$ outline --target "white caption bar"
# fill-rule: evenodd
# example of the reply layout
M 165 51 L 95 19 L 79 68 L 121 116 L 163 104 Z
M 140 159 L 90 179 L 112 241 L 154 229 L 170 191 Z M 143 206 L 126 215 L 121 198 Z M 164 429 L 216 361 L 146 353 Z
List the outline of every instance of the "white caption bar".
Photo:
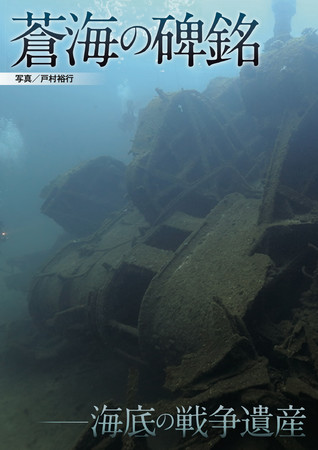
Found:
M 47 86 L 66 85 L 98 85 L 103 83 L 101 74 L 91 73 L 58 73 L 60 72 L 52 73 L 10 73 L 4 72 L 0 74 L 0 85 L 13 85 L 26 86 L 43 85 Z

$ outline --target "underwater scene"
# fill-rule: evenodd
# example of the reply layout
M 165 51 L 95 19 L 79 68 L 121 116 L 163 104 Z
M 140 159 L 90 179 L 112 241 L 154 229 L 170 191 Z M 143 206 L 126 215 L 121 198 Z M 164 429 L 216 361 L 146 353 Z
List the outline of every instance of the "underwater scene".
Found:
M 3 0 L 0 7 L 0 407 L 0 450 L 256 450 L 313 450 L 317 448 L 318 404 L 318 4 L 313 0 L 182 0 L 55 0 Z

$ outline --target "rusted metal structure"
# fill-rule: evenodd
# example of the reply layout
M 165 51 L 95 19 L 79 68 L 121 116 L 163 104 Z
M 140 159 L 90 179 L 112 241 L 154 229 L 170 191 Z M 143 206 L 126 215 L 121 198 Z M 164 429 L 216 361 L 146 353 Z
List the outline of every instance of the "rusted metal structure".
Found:
M 214 79 L 205 92 L 186 91 L 170 94 L 157 90 L 158 95 L 140 115 L 139 127 L 132 147 L 133 159 L 127 170 L 127 191 L 131 200 L 128 206 L 109 217 L 92 235 L 70 243 L 51 259 L 34 280 L 29 299 L 31 315 L 40 326 L 52 328 L 62 333 L 88 331 L 142 370 L 152 370 L 161 374 L 160 383 L 167 393 L 157 404 L 156 411 L 174 414 L 176 405 L 213 407 L 229 400 L 232 406 L 264 404 L 278 408 L 290 404 L 306 406 L 311 416 L 308 427 L 313 426 L 316 419 L 318 350 L 317 298 L 318 224 L 318 183 L 317 144 L 318 90 L 314 75 L 318 68 L 318 37 L 311 32 L 265 54 L 260 70 L 246 68 L 236 80 Z M 225 442 L 216 431 L 208 439 L 192 436 L 175 444 L 174 448 L 237 448 L 239 434 Z M 293 449 L 290 439 L 275 439 L 276 448 Z M 120 440 L 108 444 L 105 439 L 104 448 L 124 448 Z M 297 448 L 314 448 L 312 441 L 297 441 Z M 274 448 L 265 438 L 258 441 L 259 448 Z M 254 442 L 246 439 L 243 448 L 253 448 Z M 84 448 L 85 435 L 75 448 Z
M 67 231 L 76 236 L 84 236 L 96 230 L 103 222 L 106 217 L 114 211 L 122 209 L 126 202 L 125 195 L 126 191 L 125 184 L 125 165 L 121 162 L 109 156 L 102 156 L 83 164 L 58 177 L 42 190 L 41 195 L 45 200 L 42 206 L 41 211 L 53 219 Z

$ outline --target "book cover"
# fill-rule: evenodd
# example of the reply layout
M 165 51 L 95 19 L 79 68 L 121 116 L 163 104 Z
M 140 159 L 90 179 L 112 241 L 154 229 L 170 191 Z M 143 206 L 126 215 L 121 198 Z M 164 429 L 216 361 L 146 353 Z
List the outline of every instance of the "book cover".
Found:
M 0 9 L 0 338 L 1 446 L 6 449 L 56 450 L 141 449 L 314 449 L 317 419 L 318 379 L 317 265 L 318 239 L 317 81 L 318 66 L 317 5 L 311 0 L 226 1 L 182 0 L 112 0 L 66 1 L 4 0 Z

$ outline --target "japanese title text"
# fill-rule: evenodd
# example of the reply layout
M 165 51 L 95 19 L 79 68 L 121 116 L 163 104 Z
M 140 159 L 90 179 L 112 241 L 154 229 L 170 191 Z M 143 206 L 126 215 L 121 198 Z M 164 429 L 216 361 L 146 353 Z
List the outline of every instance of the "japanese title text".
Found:
M 120 57 L 120 52 L 131 52 L 135 55 L 140 55 L 148 51 L 155 52 L 157 65 L 171 60 L 175 57 L 183 56 L 190 68 L 203 58 L 208 66 L 231 60 L 232 55 L 236 55 L 237 66 L 241 66 L 248 61 L 256 67 L 259 63 L 259 44 L 255 42 L 250 43 L 249 39 L 258 24 L 256 20 L 249 20 L 243 12 L 239 13 L 236 22 L 217 11 L 207 26 L 200 20 L 192 20 L 194 16 L 187 11 L 182 21 L 169 14 L 165 17 L 153 17 L 154 26 L 149 29 L 142 25 L 133 25 L 122 31 L 118 29 L 117 18 L 113 16 L 106 18 L 95 18 L 92 12 L 87 11 L 83 21 L 75 14 L 70 12 L 67 16 L 51 17 L 51 13 L 45 11 L 42 17 L 34 17 L 33 12 L 27 12 L 26 17 L 15 17 L 11 20 L 25 22 L 26 31 L 10 41 L 13 42 L 22 41 L 22 54 L 12 66 L 12 68 L 24 62 L 28 68 L 33 66 L 44 65 L 55 67 L 61 51 L 66 50 L 65 58 L 70 66 L 74 66 L 77 62 L 78 54 L 84 63 L 93 60 L 101 67 L 105 67 L 110 61 Z M 55 31 L 59 21 L 63 28 L 63 33 Z
M 221 405 L 214 411 L 209 413 L 204 406 L 176 407 L 176 414 L 163 413 L 159 415 L 154 414 L 154 408 L 144 408 L 140 405 L 135 409 L 108 408 L 105 404 L 101 410 L 95 405 L 95 414 L 91 414 L 94 421 L 92 428 L 93 436 L 107 435 L 114 438 L 120 433 L 126 434 L 131 437 L 154 437 L 159 429 L 166 431 L 172 429 L 181 433 L 182 437 L 200 435 L 205 438 L 209 437 L 209 433 L 213 428 L 222 438 L 226 438 L 229 431 L 236 430 L 238 423 L 240 427 L 239 432 L 242 437 L 248 435 L 254 437 L 305 437 L 303 427 L 305 416 L 303 407 L 297 408 L 290 404 L 288 408 L 278 408 L 275 415 L 270 412 L 268 407 L 261 405 L 255 406 L 250 410 L 243 406 L 238 418 L 233 408 Z M 157 418 L 152 418 L 153 414 Z

